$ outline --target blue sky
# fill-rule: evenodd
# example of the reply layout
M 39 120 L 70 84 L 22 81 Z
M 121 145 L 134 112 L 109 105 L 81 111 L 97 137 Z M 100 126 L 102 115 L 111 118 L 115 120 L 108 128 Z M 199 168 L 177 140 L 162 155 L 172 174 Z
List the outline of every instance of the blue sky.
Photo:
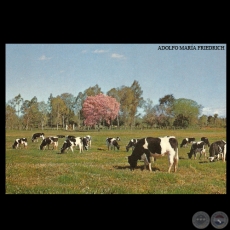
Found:
M 55 97 L 64 93 L 70 93 L 77 97 L 79 92 L 84 92 L 87 88 L 98 85 L 104 93 L 113 88 L 124 86 L 131 86 L 134 80 L 138 81 L 143 91 L 143 98 L 152 100 L 154 105 L 159 104 L 159 99 L 168 94 L 173 94 L 175 99 L 184 98 L 193 100 L 204 107 L 202 114 L 209 115 L 213 115 L 216 113 L 221 117 L 226 117 L 226 44 L 198 44 L 193 44 L 5 44 L 5 53 L 6 67 L 5 71 L 6 85 L 6 102 L 12 99 L 20 93 L 24 100 L 31 100 L 35 95 L 39 102 L 43 100 L 46 104 L 51 93 Z M 220 50 L 210 50 L 210 46 L 218 47 Z M 167 47 L 172 49 L 174 45 L 174 50 L 162 49 Z

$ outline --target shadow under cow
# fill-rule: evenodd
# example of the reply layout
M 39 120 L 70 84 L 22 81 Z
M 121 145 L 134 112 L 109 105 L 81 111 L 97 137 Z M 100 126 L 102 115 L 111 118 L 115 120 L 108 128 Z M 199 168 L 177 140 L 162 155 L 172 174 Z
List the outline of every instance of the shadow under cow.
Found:
M 130 169 L 130 166 L 126 165 L 128 166 L 113 166 L 113 168 L 121 170 Z M 145 169 L 144 166 L 136 166 L 134 170 L 135 172 L 135 170 L 139 170 L 144 171 L 142 170 L 148 170 L 149 172 L 149 169 L 147 168 Z M 160 169 L 156 167 L 152 167 L 152 171 L 160 171 Z

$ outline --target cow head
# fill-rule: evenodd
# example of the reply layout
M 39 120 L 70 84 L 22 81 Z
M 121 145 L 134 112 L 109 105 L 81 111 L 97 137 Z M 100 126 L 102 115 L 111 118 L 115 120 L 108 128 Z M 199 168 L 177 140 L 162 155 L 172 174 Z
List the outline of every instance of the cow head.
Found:
M 28 144 L 27 142 L 24 142 L 24 148 L 27 148 Z
M 126 150 L 128 153 L 129 149 L 129 146 L 126 146 Z
M 70 140 L 66 140 L 66 142 L 65 140 L 61 149 L 61 153 L 64 153 L 66 149 L 70 147 L 71 145 L 71 144 Z
M 128 162 L 130 165 L 130 169 L 133 170 L 134 170 L 134 167 L 135 169 L 137 165 L 137 161 L 134 156 L 130 155 L 132 156 L 128 156 Z
M 44 146 L 48 145 L 47 144 L 47 139 L 43 139 L 43 140 L 40 146 L 40 150 L 43 150 Z
M 195 152 L 192 148 L 189 153 L 186 154 L 188 154 L 188 158 L 191 159 L 193 155 L 194 153 L 195 155 Z
M 67 142 L 64 142 L 64 143 L 61 149 L 61 153 L 65 153 L 64 152 L 67 147 Z
M 87 150 L 88 150 L 89 146 L 89 139 L 87 137 L 83 137 L 82 141 L 83 143 L 84 149 Z

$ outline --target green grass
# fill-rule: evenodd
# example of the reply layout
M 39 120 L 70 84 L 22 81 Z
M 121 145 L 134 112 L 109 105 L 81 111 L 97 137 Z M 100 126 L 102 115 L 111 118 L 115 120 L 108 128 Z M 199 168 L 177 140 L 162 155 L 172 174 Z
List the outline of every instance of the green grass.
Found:
M 54 130 L 44 131 L 45 136 L 61 134 L 67 135 L 84 136 L 88 134 L 92 136 L 92 148 L 80 154 L 78 149 L 74 149 L 74 154 L 69 149 L 68 153 L 60 154 L 60 149 L 65 139 L 59 139 L 59 143 L 58 150 L 46 150 L 42 151 L 38 149 L 41 141 L 33 143 L 31 141 L 31 137 L 34 132 L 42 132 L 41 130 L 37 131 L 6 131 L 5 172 L 6 177 L 5 184 L 5 193 L 8 194 L 226 194 L 226 162 L 219 161 L 211 163 L 206 159 L 188 159 L 187 154 L 190 148 L 179 148 L 179 156 L 180 158 L 177 172 L 167 173 L 168 161 L 167 157 L 163 157 L 157 160 L 152 166 L 152 172 L 143 169 L 144 162 L 139 161 L 137 167 L 134 171 L 130 171 L 129 165 L 127 161 L 127 156 L 131 155 L 131 150 L 127 153 L 125 148 L 130 138 L 140 138 L 150 136 L 156 137 L 161 136 L 172 135 L 176 136 L 180 145 L 183 138 L 188 137 L 195 137 L 197 141 L 203 136 L 209 137 L 210 144 L 217 140 L 226 139 L 226 129 L 185 130 L 151 130 L 111 130 L 80 132 L 70 132 L 58 130 Z M 121 147 L 120 150 L 107 150 L 105 140 L 108 136 L 113 137 L 119 136 L 121 139 L 120 143 Z M 28 137 L 28 149 L 12 149 L 13 140 L 19 137 Z M 97 150 L 101 148 L 104 150 Z M 208 156 L 208 150 L 206 152 Z

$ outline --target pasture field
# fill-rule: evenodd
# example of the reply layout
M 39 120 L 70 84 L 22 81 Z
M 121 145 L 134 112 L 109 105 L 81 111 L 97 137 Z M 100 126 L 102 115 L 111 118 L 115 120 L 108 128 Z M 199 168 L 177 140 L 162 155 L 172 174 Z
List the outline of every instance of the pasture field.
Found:
M 168 161 L 167 157 L 158 158 L 152 165 L 152 172 L 144 169 L 142 161 L 139 161 L 137 167 L 134 171 L 130 171 L 127 156 L 131 155 L 131 148 L 128 153 L 125 148 L 131 138 L 141 138 L 149 136 L 156 137 L 170 135 L 175 135 L 180 145 L 183 138 L 188 137 L 195 137 L 197 142 L 203 136 L 208 137 L 210 144 L 215 141 L 220 140 L 226 140 L 226 129 L 175 130 L 167 130 L 150 129 L 146 130 L 102 130 L 100 131 L 92 130 L 81 132 L 60 130 L 10 131 L 6 130 L 5 163 L 5 194 L 226 194 L 226 174 L 227 162 L 217 161 L 211 163 L 206 159 L 188 159 L 187 154 L 191 148 L 179 148 L 179 163 L 177 172 L 167 173 Z M 41 140 L 32 144 L 31 137 L 34 132 L 44 132 L 46 137 L 59 134 L 80 136 L 91 135 L 92 139 L 92 148 L 80 154 L 78 149 L 75 149 L 73 154 L 70 149 L 67 153 L 59 154 L 65 138 L 59 138 L 59 143 L 58 150 L 38 150 Z M 108 150 L 105 143 L 106 137 L 117 137 L 118 135 L 121 139 L 120 144 L 120 150 Z M 25 137 L 28 139 L 28 149 L 12 149 L 12 145 L 15 139 Z M 207 156 L 209 156 L 208 149 L 206 149 Z

